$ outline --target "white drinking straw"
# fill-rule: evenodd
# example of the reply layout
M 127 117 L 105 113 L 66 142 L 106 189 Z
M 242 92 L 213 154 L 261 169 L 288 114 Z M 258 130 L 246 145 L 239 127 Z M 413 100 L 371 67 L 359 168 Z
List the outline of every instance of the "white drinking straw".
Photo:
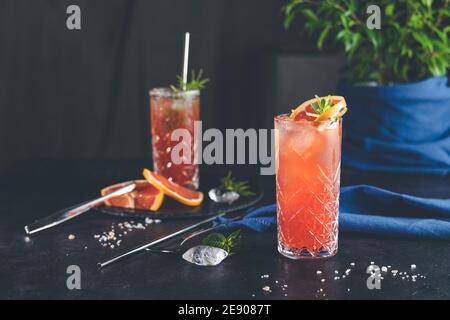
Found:
M 186 31 L 185 36 L 184 56 L 183 63 L 183 90 L 186 91 L 187 84 L 188 70 L 189 50 L 190 37 L 190 33 Z

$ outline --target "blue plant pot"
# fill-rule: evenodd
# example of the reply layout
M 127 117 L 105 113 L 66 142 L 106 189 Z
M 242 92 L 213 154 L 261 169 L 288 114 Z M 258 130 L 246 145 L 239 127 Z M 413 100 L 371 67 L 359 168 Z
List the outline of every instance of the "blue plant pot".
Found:
M 361 86 L 339 83 L 338 88 L 338 93 L 346 98 L 349 110 L 344 119 L 343 165 L 364 170 L 435 173 L 445 174 L 450 172 L 450 90 L 447 77 L 434 77 L 419 82 L 388 86 Z

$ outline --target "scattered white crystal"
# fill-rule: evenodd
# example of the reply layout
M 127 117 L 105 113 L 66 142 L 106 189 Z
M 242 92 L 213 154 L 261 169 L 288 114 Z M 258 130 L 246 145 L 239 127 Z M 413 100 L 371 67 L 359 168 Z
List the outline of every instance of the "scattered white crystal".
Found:
M 356 263 L 352 262 L 351 261 L 350 266 L 355 266 L 355 264 Z
M 388 272 L 387 271 L 387 267 L 383 266 L 382 265 L 381 271 L 384 273 Z
M 345 274 L 348 275 L 350 274 L 351 270 L 352 269 L 346 269 Z
M 145 218 L 145 223 L 147 224 L 151 224 L 155 221 L 154 220 L 148 217 Z
M 210 190 L 208 194 L 211 200 L 217 203 L 224 203 L 231 204 L 237 200 L 240 197 L 238 193 L 233 191 L 228 191 L 221 188 L 214 188 Z
M 326 281 L 325 279 L 321 279 L 321 281 L 322 283 Z
M 207 246 L 196 246 L 186 251 L 183 255 L 183 259 L 191 263 L 202 266 L 214 266 L 220 264 L 228 255 L 227 251 L 219 248 Z
M 261 289 L 266 292 L 271 292 L 271 288 L 269 286 L 265 286 Z
M 321 275 L 322 273 L 322 271 L 318 270 L 316 272 L 317 275 Z
M 415 264 L 411 264 L 411 271 L 415 271 L 416 267 L 416 265 Z

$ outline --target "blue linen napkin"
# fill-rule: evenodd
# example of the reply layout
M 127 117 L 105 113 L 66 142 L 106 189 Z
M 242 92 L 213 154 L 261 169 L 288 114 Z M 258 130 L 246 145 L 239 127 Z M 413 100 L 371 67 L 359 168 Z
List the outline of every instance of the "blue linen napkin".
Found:
M 447 77 L 434 77 L 425 80 L 406 84 L 379 86 L 359 86 L 339 83 L 338 93 L 346 98 L 349 110 L 344 119 L 344 135 L 342 159 L 344 166 L 365 170 L 397 172 L 415 172 L 445 174 L 450 172 L 450 88 Z
M 393 192 L 367 185 L 358 185 L 341 188 L 339 223 L 340 232 L 353 232 L 400 237 L 414 237 L 438 239 L 450 239 L 450 199 L 442 199 L 422 198 Z M 218 222 L 225 223 L 222 229 L 231 229 L 243 227 L 259 232 L 267 230 L 276 225 L 276 205 L 274 204 L 250 210 L 243 219 L 235 221 L 229 221 L 225 218 L 221 217 Z

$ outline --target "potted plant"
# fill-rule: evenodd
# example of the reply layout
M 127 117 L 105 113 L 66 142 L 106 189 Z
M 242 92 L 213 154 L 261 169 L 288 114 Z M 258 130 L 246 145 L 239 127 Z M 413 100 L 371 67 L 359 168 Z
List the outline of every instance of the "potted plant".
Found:
M 332 47 L 343 52 L 347 59 L 338 88 L 338 93 L 346 97 L 349 108 L 344 134 L 344 164 L 362 169 L 450 173 L 450 89 L 446 75 L 450 64 L 450 0 L 378 0 L 377 7 L 380 11 L 380 29 L 369 28 L 367 21 L 372 15 L 366 10 L 374 2 L 362 0 L 288 0 L 282 9 L 286 28 L 292 27 L 294 21 L 300 24 L 303 31 L 316 38 L 318 48 Z

